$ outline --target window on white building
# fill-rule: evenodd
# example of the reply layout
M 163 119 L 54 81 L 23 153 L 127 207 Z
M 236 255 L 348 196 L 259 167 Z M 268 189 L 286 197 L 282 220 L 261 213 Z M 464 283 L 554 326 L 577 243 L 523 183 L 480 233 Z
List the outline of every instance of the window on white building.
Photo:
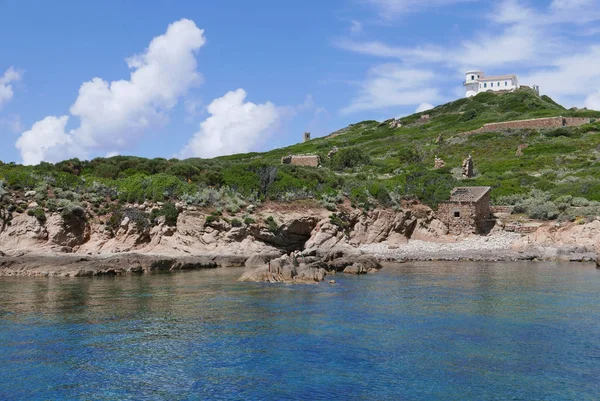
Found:
M 505 82 L 505 86 L 508 86 L 508 82 L 506 80 Z
M 487 87 L 487 83 L 484 83 L 484 87 Z
M 471 78 L 473 81 L 475 79 L 474 75 L 472 75 Z

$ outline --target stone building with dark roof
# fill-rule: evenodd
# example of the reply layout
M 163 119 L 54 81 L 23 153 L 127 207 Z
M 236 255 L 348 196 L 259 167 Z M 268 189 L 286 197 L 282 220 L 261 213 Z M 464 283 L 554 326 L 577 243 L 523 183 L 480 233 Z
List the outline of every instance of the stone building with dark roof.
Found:
M 437 217 L 448 227 L 449 233 L 457 235 L 471 233 L 480 233 L 484 231 L 486 222 L 490 216 L 490 195 L 491 187 L 457 187 L 452 190 L 450 199 L 438 205 Z

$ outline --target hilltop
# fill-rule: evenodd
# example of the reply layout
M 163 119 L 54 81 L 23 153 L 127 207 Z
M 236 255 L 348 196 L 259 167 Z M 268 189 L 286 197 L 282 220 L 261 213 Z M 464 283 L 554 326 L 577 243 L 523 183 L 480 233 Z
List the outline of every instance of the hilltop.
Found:
M 589 206 L 591 201 L 600 201 L 600 169 L 598 162 L 600 135 L 600 111 L 566 109 L 546 96 L 538 97 L 534 91 L 522 89 L 512 93 L 481 93 L 474 97 L 461 99 L 396 120 L 359 122 L 324 137 L 263 153 L 240 154 L 209 159 L 148 159 L 130 156 L 120 156 L 82 161 L 73 158 L 56 164 L 42 163 L 36 167 L 0 163 L 0 178 L 5 189 L 16 191 L 35 190 L 37 203 L 53 210 L 64 200 L 88 203 L 90 215 L 108 215 L 111 204 L 103 200 L 137 203 L 169 200 L 236 210 L 244 204 L 254 204 L 265 201 L 289 201 L 314 198 L 332 211 L 347 198 L 354 206 L 367 210 L 377 205 L 400 206 L 402 199 L 414 198 L 434 208 L 438 202 L 448 198 L 450 189 L 455 185 L 469 186 L 484 185 L 493 187 L 492 200 L 497 203 L 527 204 L 527 198 L 536 197 L 549 208 L 548 202 L 563 204 L 541 218 L 556 218 L 575 197 L 575 206 Z M 488 123 L 553 116 L 590 117 L 593 123 L 576 128 L 563 128 L 547 130 L 513 130 L 464 135 Z M 281 165 L 281 158 L 289 154 L 318 154 L 323 162 L 321 168 Z M 462 161 L 470 153 L 475 162 L 475 178 L 462 179 L 460 168 Z M 435 155 L 445 160 L 446 167 L 438 170 L 433 169 Z M 518 145 L 526 145 L 522 156 L 515 156 Z M 331 158 L 326 155 L 335 147 L 340 150 Z

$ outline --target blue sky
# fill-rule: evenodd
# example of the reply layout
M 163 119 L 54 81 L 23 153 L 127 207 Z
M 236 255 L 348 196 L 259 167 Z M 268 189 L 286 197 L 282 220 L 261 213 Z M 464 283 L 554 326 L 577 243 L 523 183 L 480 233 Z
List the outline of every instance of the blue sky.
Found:
M 0 0 L 0 160 L 32 164 L 74 157 L 85 159 L 116 154 L 152 157 L 203 157 L 274 148 L 298 142 L 306 129 L 316 137 L 365 119 L 382 120 L 411 113 L 464 96 L 461 83 L 465 69 L 481 68 L 489 75 L 517 73 L 523 85 L 540 84 L 541 92 L 568 106 L 600 108 L 600 0 L 506 0 L 494 2 L 471 0 L 374 0 L 282 1 L 278 0 L 164 1 L 61 1 Z

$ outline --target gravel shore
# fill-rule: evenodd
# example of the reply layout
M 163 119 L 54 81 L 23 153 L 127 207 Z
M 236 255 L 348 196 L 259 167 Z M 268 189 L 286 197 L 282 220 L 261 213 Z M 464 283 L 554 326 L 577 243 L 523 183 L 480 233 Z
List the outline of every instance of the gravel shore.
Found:
M 383 243 L 363 245 L 358 249 L 381 260 L 462 260 L 460 259 L 491 261 L 512 260 L 524 260 L 544 257 L 544 251 L 537 248 L 533 248 L 521 251 L 511 249 L 514 243 L 521 238 L 520 234 L 505 232 L 491 236 L 467 238 L 460 242 L 448 243 L 440 243 L 411 240 L 407 243 L 402 245 L 392 246 Z

